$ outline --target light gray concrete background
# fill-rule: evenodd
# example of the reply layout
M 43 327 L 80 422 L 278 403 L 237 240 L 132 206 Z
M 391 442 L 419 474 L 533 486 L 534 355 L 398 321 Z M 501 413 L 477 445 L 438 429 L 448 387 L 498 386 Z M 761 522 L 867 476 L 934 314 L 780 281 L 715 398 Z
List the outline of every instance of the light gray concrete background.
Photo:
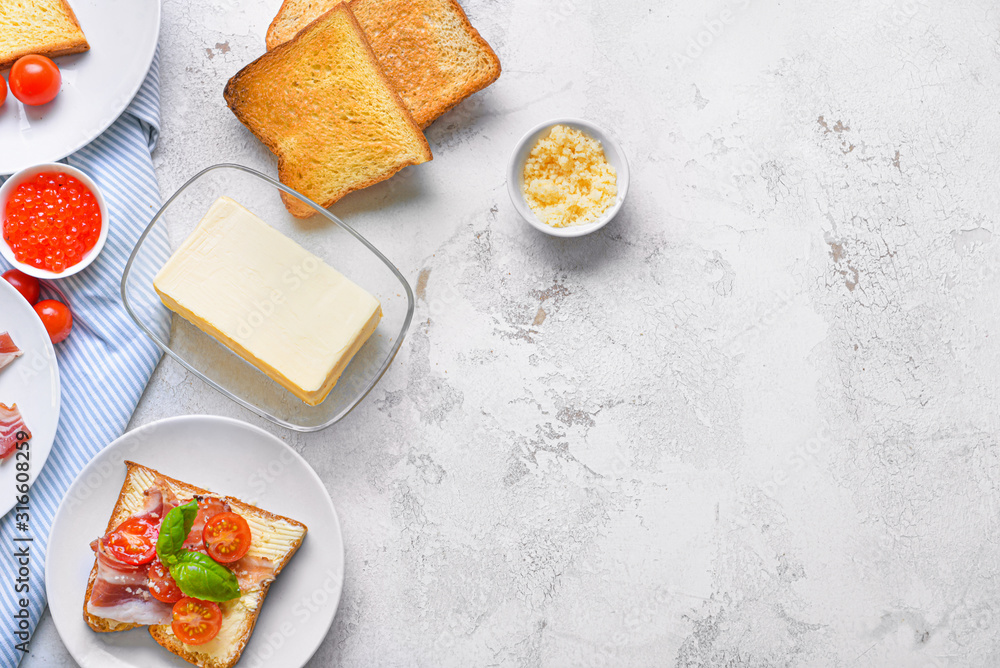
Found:
M 311 666 L 996 666 L 1000 661 L 998 378 L 1000 374 L 1000 241 L 993 239 L 1000 203 L 1000 11 L 993 0 L 710 1 L 466 0 L 463 6 L 504 63 L 500 81 L 435 123 L 427 132 L 435 160 L 342 201 L 332 210 L 363 232 L 399 266 L 419 295 L 414 324 L 393 367 L 361 407 L 332 429 L 306 437 L 281 430 L 230 403 L 169 360 L 160 364 L 132 425 L 190 412 L 229 415 L 263 426 L 300 450 L 325 481 L 343 522 L 348 564 L 341 611 Z M 280 0 L 164 0 L 162 38 L 163 134 L 155 159 L 164 196 L 205 165 L 233 160 L 274 174 L 275 160 L 229 113 L 220 94 L 227 79 L 264 50 L 263 34 Z M 616 132 L 632 162 L 632 189 L 622 214 L 598 235 L 566 242 L 543 237 L 517 218 L 506 196 L 503 167 L 518 136 L 540 121 L 563 115 L 583 116 Z M 73 666 L 46 616 L 24 666 Z

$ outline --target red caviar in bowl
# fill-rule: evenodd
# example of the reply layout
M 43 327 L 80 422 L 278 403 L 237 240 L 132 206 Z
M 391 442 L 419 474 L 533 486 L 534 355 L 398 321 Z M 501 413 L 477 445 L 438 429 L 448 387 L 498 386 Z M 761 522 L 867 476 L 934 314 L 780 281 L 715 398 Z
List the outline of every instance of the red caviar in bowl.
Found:
M 97 199 L 87 186 L 72 175 L 53 171 L 40 173 L 17 186 L 6 205 L 3 222 L 3 238 L 19 262 L 35 268 L 60 273 L 80 262 L 98 242 L 102 225 L 101 214 Z

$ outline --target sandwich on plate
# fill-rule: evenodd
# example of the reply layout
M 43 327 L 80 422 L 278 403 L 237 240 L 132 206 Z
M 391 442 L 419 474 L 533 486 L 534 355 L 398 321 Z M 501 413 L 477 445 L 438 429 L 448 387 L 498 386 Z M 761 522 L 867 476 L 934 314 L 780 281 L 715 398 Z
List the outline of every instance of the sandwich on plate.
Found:
M 84 600 L 84 616 L 88 625 L 96 632 L 116 632 L 147 625 L 154 641 L 190 663 L 205 668 L 229 668 L 237 663 L 250 637 L 269 588 L 301 544 L 308 528 L 303 524 L 229 497 L 219 496 L 127 460 L 127 475 L 105 533 L 90 544 L 96 555 Z

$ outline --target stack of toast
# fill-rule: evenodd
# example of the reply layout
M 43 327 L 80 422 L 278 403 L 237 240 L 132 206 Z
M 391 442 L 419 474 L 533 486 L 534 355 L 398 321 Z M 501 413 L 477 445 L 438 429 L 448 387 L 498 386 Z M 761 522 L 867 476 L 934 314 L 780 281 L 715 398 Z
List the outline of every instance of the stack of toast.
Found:
M 471 24 L 461 7 L 453 0 L 353 0 L 347 4 L 357 19 L 388 80 L 392 83 L 420 128 L 424 128 L 466 97 L 490 85 L 500 75 L 500 65 L 494 52 Z M 266 33 L 267 49 L 271 50 L 288 41 L 319 16 L 339 4 L 340 0 L 286 0 Z
M 388 178 L 404 167 L 429 161 L 433 156 L 421 130 L 468 96 L 490 85 L 500 74 L 499 60 L 454 0 L 285 0 L 267 33 L 267 53 L 238 72 L 226 85 L 224 96 L 234 115 L 277 155 L 280 181 L 326 208 L 347 194 Z M 293 197 L 283 197 L 287 208 L 294 216 L 309 217 L 314 209 Z

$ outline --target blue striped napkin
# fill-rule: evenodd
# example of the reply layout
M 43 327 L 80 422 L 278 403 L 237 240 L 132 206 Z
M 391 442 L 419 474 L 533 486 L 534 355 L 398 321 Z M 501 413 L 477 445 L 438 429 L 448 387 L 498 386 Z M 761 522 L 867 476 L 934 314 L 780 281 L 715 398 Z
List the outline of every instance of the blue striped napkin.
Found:
M 143 85 L 128 109 L 104 134 L 64 161 L 92 176 L 104 193 L 112 222 L 105 247 L 95 263 L 81 273 L 56 282 L 71 307 L 75 321 L 71 336 L 56 347 L 61 379 L 62 403 L 60 421 L 50 456 L 30 491 L 30 593 L 14 593 L 18 567 L 12 554 L 15 538 L 27 535 L 15 527 L 13 511 L 0 520 L 0 627 L 6 630 L 0 638 L 0 666 L 15 667 L 24 655 L 16 649 L 20 598 L 28 598 L 28 632 L 32 633 L 45 606 L 44 563 L 53 516 L 68 487 L 87 463 L 108 444 L 123 433 L 161 354 L 130 319 L 121 302 L 120 284 L 125 264 L 139 236 L 160 205 L 160 194 L 150 154 L 155 145 L 159 129 L 158 51 Z M 149 240 L 166 261 L 170 247 L 163 232 Z M 169 328 L 169 316 L 159 303 L 139 304 L 139 308 L 158 311 L 162 328 Z

